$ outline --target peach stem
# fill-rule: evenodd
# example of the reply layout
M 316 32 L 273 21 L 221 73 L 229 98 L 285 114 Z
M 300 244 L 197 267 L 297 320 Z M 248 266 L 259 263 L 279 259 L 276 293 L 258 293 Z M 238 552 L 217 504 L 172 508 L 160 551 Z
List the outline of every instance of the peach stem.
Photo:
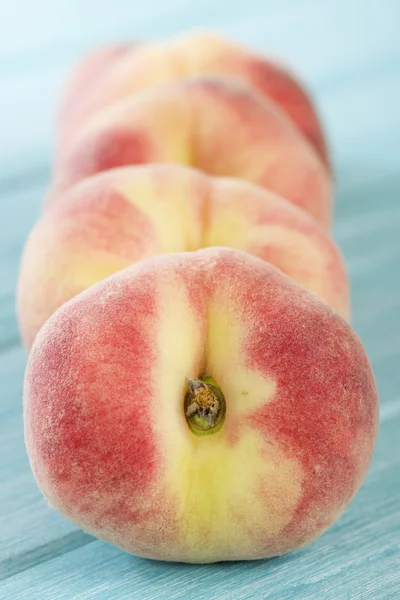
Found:
M 188 390 L 185 396 L 185 414 L 189 427 L 194 434 L 199 435 L 209 435 L 217 432 L 221 427 L 225 417 L 226 407 L 225 399 L 220 388 L 212 377 L 208 376 L 191 379 L 186 379 Z

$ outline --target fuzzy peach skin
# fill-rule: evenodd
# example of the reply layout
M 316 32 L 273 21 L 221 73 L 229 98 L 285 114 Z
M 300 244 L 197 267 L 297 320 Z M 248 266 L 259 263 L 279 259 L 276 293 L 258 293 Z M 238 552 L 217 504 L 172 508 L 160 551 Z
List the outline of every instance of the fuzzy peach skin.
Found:
M 54 194 L 95 173 L 123 165 L 161 162 L 186 164 L 197 167 L 211 174 L 238 177 L 254 182 L 281 195 L 311 213 L 324 225 L 329 226 L 331 215 L 331 178 L 317 154 L 294 126 L 274 104 L 263 99 L 260 95 L 229 80 L 203 78 L 169 84 L 134 95 L 98 113 L 82 127 L 68 153 L 57 162 L 54 186 L 49 202 Z
M 106 60 L 104 69 L 97 68 L 93 74 L 93 56 L 82 63 L 71 77 L 63 98 L 59 121 L 61 146 L 69 139 L 89 115 L 106 106 L 135 92 L 179 79 L 210 75 L 219 76 L 230 76 L 256 89 L 265 97 L 274 101 L 298 127 L 324 160 L 325 164 L 329 165 L 327 146 L 316 111 L 304 87 L 293 74 L 285 66 L 254 53 L 212 32 L 192 31 L 168 40 L 156 43 L 132 45 L 132 49 L 122 53 L 112 62 L 112 69 L 107 68 L 110 63 Z M 89 74 L 92 85 L 82 89 L 79 74 L 82 70 Z M 106 47 L 106 59 L 110 50 Z
M 195 563 L 264 558 L 291 551 L 315 539 L 339 517 L 359 487 L 365 475 L 374 446 L 378 418 L 377 395 L 373 374 L 361 343 L 348 324 L 331 308 L 264 261 L 233 249 L 213 248 L 194 252 L 157 256 L 117 273 L 69 301 L 50 318 L 38 334 L 30 356 L 25 379 L 24 406 L 26 443 L 34 475 L 50 505 L 83 529 L 135 555 L 157 559 Z M 199 437 L 190 430 L 184 413 L 185 379 L 212 375 L 226 400 L 226 418 L 217 434 Z
M 301 284 L 318 295 L 348 318 L 349 314 L 348 281 L 342 258 L 334 242 L 312 217 L 283 199 L 255 185 L 236 179 L 210 177 L 193 169 L 172 165 L 148 165 L 111 170 L 86 180 L 58 198 L 47 209 L 30 235 L 23 255 L 18 292 L 18 310 L 21 332 L 26 345 L 30 347 L 37 332 L 46 319 L 64 302 L 99 280 L 144 258 L 161 253 L 191 250 L 211 246 L 229 246 L 246 251 L 270 262 Z

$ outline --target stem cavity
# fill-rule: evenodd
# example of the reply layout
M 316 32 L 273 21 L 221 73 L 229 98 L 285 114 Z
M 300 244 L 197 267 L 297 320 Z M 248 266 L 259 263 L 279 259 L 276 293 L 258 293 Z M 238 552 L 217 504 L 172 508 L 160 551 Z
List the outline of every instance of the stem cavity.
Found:
M 214 434 L 220 430 L 225 418 L 226 406 L 225 399 L 220 388 L 212 377 L 208 376 L 194 379 L 186 379 L 187 387 L 184 404 L 185 415 L 190 429 L 195 435 L 202 436 Z

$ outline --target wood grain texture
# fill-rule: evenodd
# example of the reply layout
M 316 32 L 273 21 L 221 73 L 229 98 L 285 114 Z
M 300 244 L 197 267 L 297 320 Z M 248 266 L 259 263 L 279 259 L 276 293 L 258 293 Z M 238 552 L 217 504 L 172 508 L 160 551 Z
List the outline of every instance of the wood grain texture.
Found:
M 158 6 L 121 0 L 117 4 L 100 0 L 34 0 L 11 0 L 0 4 L 0 313 L 0 596 L 3 600 L 106 599 L 267 600 L 326 600 L 400 599 L 400 216 L 400 40 L 399 36 L 400 6 L 397 0 L 339 0 L 329 3 L 316 0 L 255 0 L 227 5 L 206 0 L 193 3 L 171 0 Z M 289 556 L 266 561 L 205 566 L 171 565 L 134 558 L 83 533 L 47 507 L 33 479 L 24 447 L 21 401 L 25 354 L 20 346 L 14 312 L 14 293 L 20 255 L 24 240 L 39 211 L 49 172 L 52 143 L 52 121 L 64 76 L 82 51 L 101 41 L 162 37 L 193 26 L 212 26 L 256 48 L 281 56 L 299 71 L 315 95 L 330 138 L 337 171 L 337 200 L 335 235 L 348 262 L 353 292 L 353 324 L 365 345 L 374 367 L 381 398 L 381 427 L 374 459 L 364 485 L 341 519 L 314 544 Z

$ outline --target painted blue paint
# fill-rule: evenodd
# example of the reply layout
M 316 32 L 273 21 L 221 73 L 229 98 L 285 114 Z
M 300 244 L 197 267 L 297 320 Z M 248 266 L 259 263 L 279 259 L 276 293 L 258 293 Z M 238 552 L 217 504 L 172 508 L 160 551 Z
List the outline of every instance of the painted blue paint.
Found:
M 11 0 L 0 5 L 0 385 L 0 598 L 5 600 L 130 599 L 154 600 L 182 598 L 186 600 L 283 600 L 300 599 L 375 600 L 400 598 L 400 367 L 400 6 L 397 0 L 338 0 L 332 3 L 315 0 L 250 0 L 228 4 L 205 0 L 196 3 L 174 0 L 158 5 L 121 0 L 115 4 L 101 0 Z M 133 558 L 85 534 L 47 507 L 30 472 L 23 441 L 21 397 L 25 355 L 20 346 L 14 312 L 14 292 L 20 253 L 27 234 L 38 213 L 48 178 L 52 144 L 52 121 L 65 74 L 81 52 L 95 44 L 112 39 L 158 38 L 194 26 L 211 26 L 261 50 L 281 56 L 298 69 L 316 97 L 330 138 L 337 171 L 337 200 L 335 234 L 349 265 L 353 296 L 353 323 L 371 358 L 381 396 L 381 430 L 373 463 L 364 485 L 339 522 L 311 546 L 289 556 L 268 561 L 205 566 L 169 565 Z

